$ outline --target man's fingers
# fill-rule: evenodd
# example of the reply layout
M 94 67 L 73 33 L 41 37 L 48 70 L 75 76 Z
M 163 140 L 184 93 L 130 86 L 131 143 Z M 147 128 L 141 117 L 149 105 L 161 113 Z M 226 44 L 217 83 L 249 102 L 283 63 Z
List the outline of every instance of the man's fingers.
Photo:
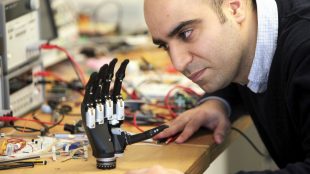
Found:
M 181 131 L 184 127 L 186 123 L 186 120 L 184 119 L 177 119 L 173 121 L 169 124 L 169 127 L 160 133 L 153 137 L 153 139 L 157 140 L 160 139 L 170 137 L 176 134 Z
M 153 139 L 157 140 L 160 139 L 170 137 L 176 134 L 181 130 L 180 126 L 169 125 L 169 127 L 165 129 L 165 130 L 153 137 Z
M 177 143 L 182 143 L 184 142 L 191 136 L 199 129 L 201 125 L 200 120 L 192 120 L 188 122 L 185 127 L 183 131 L 178 137 L 175 141 Z
M 226 135 L 228 131 L 229 127 L 229 123 L 225 121 L 220 121 L 216 128 L 215 127 L 214 134 L 214 139 L 217 144 L 221 144 L 223 142 Z

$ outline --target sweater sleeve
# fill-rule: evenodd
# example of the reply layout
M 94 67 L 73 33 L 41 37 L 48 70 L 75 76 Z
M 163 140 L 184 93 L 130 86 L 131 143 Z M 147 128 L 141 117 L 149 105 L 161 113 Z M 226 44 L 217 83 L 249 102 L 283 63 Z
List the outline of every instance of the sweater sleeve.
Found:
M 222 98 L 223 100 L 227 102 L 227 105 L 225 102 L 224 104 L 229 106 L 226 107 L 230 107 L 231 111 L 230 117 L 231 121 L 235 120 L 240 116 L 244 114 L 248 114 L 248 112 L 242 101 L 239 90 L 239 85 L 234 83 L 231 83 L 230 85 L 224 88 L 213 93 L 207 93 L 201 97 L 200 101 L 203 101 L 208 98 L 211 97 L 211 98 L 215 96 L 216 97 Z

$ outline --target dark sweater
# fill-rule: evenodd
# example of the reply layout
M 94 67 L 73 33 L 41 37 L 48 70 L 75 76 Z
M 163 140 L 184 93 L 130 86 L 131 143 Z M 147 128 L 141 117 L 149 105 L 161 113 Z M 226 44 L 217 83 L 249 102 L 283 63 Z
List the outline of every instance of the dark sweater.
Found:
M 254 93 L 248 88 L 244 86 L 233 84 L 226 88 L 217 92 L 216 95 L 220 96 L 228 100 L 234 110 L 234 106 L 240 106 L 240 101 L 246 104 L 244 108 L 249 112 L 258 131 L 271 156 L 280 169 L 276 171 L 248 172 L 239 172 L 239 174 L 310 174 L 310 0 L 277 0 L 279 15 L 279 27 L 277 47 L 270 70 L 267 90 L 263 93 Z

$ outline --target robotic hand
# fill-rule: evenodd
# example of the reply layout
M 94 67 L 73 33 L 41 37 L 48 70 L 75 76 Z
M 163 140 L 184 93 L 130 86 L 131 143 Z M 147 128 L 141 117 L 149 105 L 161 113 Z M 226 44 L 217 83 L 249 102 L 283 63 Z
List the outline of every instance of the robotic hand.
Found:
M 99 73 L 95 72 L 91 74 L 90 78 L 86 86 L 84 98 L 81 105 L 81 112 L 83 124 L 88 138 L 93 151 L 93 155 L 97 160 L 97 168 L 102 169 L 112 169 L 116 167 L 116 158 L 122 155 L 127 145 L 142 141 L 150 138 L 167 128 L 167 125 L 162 125 L 139 134 L 132 135 L 121 129 L 121 126 L 125 117 L 124 112 L 124 102 L 121 93 L 122 82 L 125 76 L 126 65 L 130 62 L 127 60 L 123 61 L 115 75 L 114 89 L 111 96 L 109 92 L 111 82 L 113 78 L 114 67 L 117 62 L 117 59 L 113 59 L 109 65 L 105 64 L 100 68 Z

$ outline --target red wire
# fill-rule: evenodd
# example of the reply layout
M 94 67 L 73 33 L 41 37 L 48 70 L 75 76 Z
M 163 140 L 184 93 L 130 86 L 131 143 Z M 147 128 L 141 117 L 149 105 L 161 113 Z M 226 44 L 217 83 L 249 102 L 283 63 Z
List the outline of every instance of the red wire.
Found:
M 63 78 L 56 74 L 50 71 L 40 71 L 38 72 L 37 72 L 33 75 L 36 76 L 40 76 L 45 77 L 50 76 L 56 79 L 57 80 L 65 82 L 67 81 L 63 79 Z
M 14 151 L 15 153 L 20 150 L 24 148 L 26 145 L 27 144 L 25 140 L 17 138 L 11 138 L 6 141 L 9 143 L 18 144 L 19 142 L 21 146 L 17 149 L 14 149 Z
M 144 132 L 144 130 L 139 127 L 136 121 L 136 113 L 134 113 L 133 116 L 133 123 L 134 127 L 138 129 L 139 131 Z
M 51 122 L 47 122 L 35 120 L 33 119 L 23 118 L 12 116 L 8 117 L 0 117 L 0 121 L 8 122 L 13 121 L 21 120 L 26 121 L 30 121 L 40 123 L 53 125 L 56 123 Z M 63 126 L 65 125 L 63 124 L 57 124 Z
M 156 117 L 159 118 L 167 120 L 171 120 L 174 118 L 170 116 L 172 115 L 170 114 L 156 114 Z
M 122 85 L 122 90 L 132 99 L 136 99 L 134 95 L 133 97 L 133 94 L 128 92 L 128 90 L 123 86 Z
M 169 100 L 171 93 L 177 88 L 176 87 L 172 88 L 172 89 L 168 91 L 167 95 L 165 97 L 164 102 L 170 114 L 174 119 L 177 115 L 172 109 L 171 105 L 169 104 Z
M 39 47 L 42 49 L 48 49 L 48 50 L 52 49 L 56 49 L 61 51 L 65 53 L 66 55 L 76 68 L 78 72 L 78 74 L 81 80 L 83 85 L 85 86 L 86 85 L 85 74 L 81 67 L 79 65 L 66 49 L 57 45 L 47 44 L 43 44 Z

